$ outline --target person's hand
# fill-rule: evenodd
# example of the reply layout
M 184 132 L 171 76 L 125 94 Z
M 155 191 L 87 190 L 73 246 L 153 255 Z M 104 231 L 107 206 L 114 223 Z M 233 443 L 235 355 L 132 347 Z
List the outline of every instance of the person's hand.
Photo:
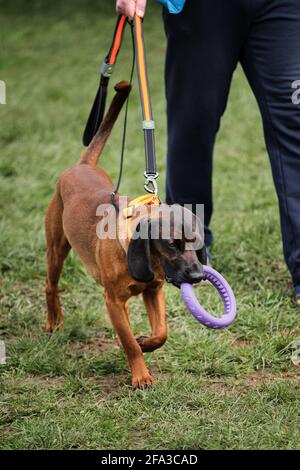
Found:
M 144 17 L 147 3 L 147 0 L 117 0 L 116 5 L 116 9 L 119 14 L 123 14 L 124 15 L 130 19 L 133 19 L 135 15 L 137 15 L 142 18 Z

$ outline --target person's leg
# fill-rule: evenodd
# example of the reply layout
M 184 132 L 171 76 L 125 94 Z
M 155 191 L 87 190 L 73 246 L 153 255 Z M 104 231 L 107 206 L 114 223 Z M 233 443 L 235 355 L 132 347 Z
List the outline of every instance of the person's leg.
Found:
M 271 163 L 274 181 L 279 201 L 282 233 L 285 259 L 292 275 L 294 286 L 300 290 L 300 105 L 293 104 L 292 95 L 295 91 L 292 87 L 292 83 L 300 77 L 300 0 L 257 0 L 252 4 L 258 7 L 254 14 L 254 19 L 250 35 L 240 58 L 246 74 L 258 101 L 262 113 L 263 119 L 266 143 Z
M 188 0 L 181 14 L 173 15 L 164 11 L 164 19 L 167 38 L 167 52 L 165 73 L 166 85 L 168 132 L 167 183 L 167 204 L 205 204 L 206 245 L 211 245 L 211 233 L 208 228 L 212 213 L 212 157 L 215 137 L 220 125 L 220 119 L 225 109 L 233 72 L 235 68 L 250 25 L 248 6 L 248 0 Z

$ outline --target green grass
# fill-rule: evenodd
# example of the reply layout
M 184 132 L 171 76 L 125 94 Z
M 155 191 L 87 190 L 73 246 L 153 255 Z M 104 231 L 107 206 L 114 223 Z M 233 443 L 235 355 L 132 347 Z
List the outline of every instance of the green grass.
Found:
M 74 164 L 82 151 L 81 140 L 82 132 L 97 85 L 99 66 L 109 46 L 114 24 L 114 1 L 59 2 L 42 0 L 5 2 L 0 0 L 0 18 L 1 44 L 0 77 L 7 84 L 7 104 L 0 106 L 1 127 L 0 196 L 1 215 L 0 244 L 1 289 L 0 338 L 6 342 L 8 364 L 0 367 L 0 449 L 150 449 L 267 449 L 300 449 L 299 369 L 291 363 L 291 344 L 300 336 L 299 313 L 293 303 L 290 277 L 283 262 L 277 207 L 257 107 L 240 69 L 235 74 L 229 105 L 216 146 L 214 180 L 215 211 L 213 225 L 215 235 L 214 264 L 229 280 L 237 296 L 238 317 L 231 329 L 219 332 L 207 330 L 196 323 L 186 311 L 176 289 L 165 286 L 170 335 L 165 347 L 146 357 L 148 365 L 158 378 L 156 385 L 148 392 L 132 392 L 126 360 L 115 344 L 113 331 L 106 317 L 101 288 L 95 285 L 73 252 L 66 262 L 61 284 L 66 323 L 63 331 L 50 336 L 43 334 L 45 315 L 44 289 L 45 275 L 45 248 L 43 228 L 43 216 L 57 177 L 64 169 Z M 150 1 L 145 30 L 150 78 L 157 129 L 157 151 L 160 173 L 161 196 L 164 194 L 166 129 L 163 80 L 164 38 L 159 7 Z M 130 103 L 127 149 L 122 192 L 131 196 L 140 195 L 142 187 L 144 158 L 137 87 L 136 82 Z M 116 179 L 118 171 L 122 123 L 120 119 L 101 159 L 101 165 Z M 149 328 L 141 299 L 136 299 L 130 304 L 134 332 L 146 334 Z M 128 32 L 113 81 L 129 77 L 131 57 L 130 36 Z M 200 289 L 204 305 L 213 309 L 218 307 L 218 301 L 209 286 Z

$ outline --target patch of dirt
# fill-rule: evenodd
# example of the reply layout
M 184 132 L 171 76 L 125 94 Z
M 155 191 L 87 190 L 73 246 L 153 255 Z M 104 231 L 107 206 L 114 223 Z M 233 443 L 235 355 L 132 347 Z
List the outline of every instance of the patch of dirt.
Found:
M 75 342 L 70 343 L 70 348 L 74 351 L 90 353 L 110 352 L 119 350 L 119 347 L 116 341 L 111 339 L 103 338 L 96 338 L 85 343 Z
M 131 376 L 129 371 L 125 371 L 121 374 L 110 374 L 87 378 L 85 383 L 89 383 L 97 388 L 102 395 L 110 395 L 110 396 L 118 394 L 121 392 L 124 392 L 124 387 L 127 387 L 129 391 L 135 391 L 131 386 Z M 159 372 L 152 367 L 150 372 L 151 372 L 157 381 L 154 384 L 161 382 L 170 378 L 172 374 L 168 373 L 163 373 Z
M 124 385 L 128 385 L 130 388 L 130 375 L 128 374 L 120 375 L 112 374 L 108 374 L 104 376 L 103 375 L 86 379 L 85 382 L 96 388 L 100 395 L 100 400 L 107 396 L 113 396 L 118 394 L 121 392 Z
M 170 372 L 161 372 L 154 367 L 152 367 L 150 371 L 151 375 L 152 373 L 153 375 L 157 381 L 166 381 L 172 378 L 172 373 Z
M 275 331 L 275 333 L 277 333 L 283 336 L 291 339 L 291 341 L 299 339 L 295 336 L 298 335 L 300 333 L 300 329 L 296 327 L 291 331 L 291 329 L 289 328 L 281 328 Z
M 250 348 L 252 345 L 250 341 L 238 338 L 234 338 L 231 342 L 231 345 L 235 347 L 248 348 Z
M 63 384 L 64 380 L 65 380 L 64 377 L 60 376 L 51 377 L 35 376 L 30 376 L 22 380 L 22 384 L 28 385 L 41 386 L 48 387 L 54 385 L 59 385 Z
M 3 436 L 8 435 L 13 433 L 13 428 L 11 426 L 7 425 L 8 426 L 5 426 L 0 429 L 1 433 Z
M 263 385 L 267 385 L 273 382 L 276 382 L 280 380 L 289 380 L 293 381 L 300 382 L 300 367 L 299 370 L 293 370 L 286 372 L 279 373 L 268 370 L 260 370 L 252 373 L 246 376 L 242 376 L 238 379 L 228 378 L 223 379 L 221 378 L 216 378 L 212 380 L 208 380 L 208 385 L 222 396 L 223 395 L 239 395 L 248 391 L 259 387 Z
M 286 271 L 286 266 L 284 262 L 282 261 L 273 261 L 271 264 L 271 268 L 272 272 L 276 272 L 285 273 Z
M 240 394 L 240 388 L 236 381 L 234 380 L 224 379 L 226 380 L 220 378 L 220 379 L 209 380 L 209 385 L 214 391 L 218 393 L 219 396 L 226 396 L 224 395 L 234 396 L 238 394 Z
M 300 381 L 300 369 L 293 368 L 292 370 L 287 372 L 275 373 L 269 370 L 260 370 L 253 373 L 245 377 L 246 384 L 254 386 L 272 382 L 276 380 L 289 380 Z
M 43 388 L 47 388 L 53 386 L 62 385 L 64 382 L 65 378 L 63 377 L 57 376 L 53 377 L 37 376 L 25 376 L 27 377 L 17 378 L 10 378 L 6 379 L 6 383 L 14 388 L 18 388 L 24 386 L 36 387 Z

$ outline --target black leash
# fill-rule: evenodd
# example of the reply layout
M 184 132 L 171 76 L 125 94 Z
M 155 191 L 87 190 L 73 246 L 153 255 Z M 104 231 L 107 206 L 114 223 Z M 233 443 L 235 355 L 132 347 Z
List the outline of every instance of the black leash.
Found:
M 120 49 L 124 32 L 126 25 L 128 19 L 124 16 L 120 15 L 117 20 L 112 43 L 109 52 L 104 60 L 100 70 L 100 82 L 94 102 L 88 118 L 86 126 L 83 135 L 83 145 L 88 146 L 96 133 L 103 119 L 104 115 L 109 81 L 112 74 Z

